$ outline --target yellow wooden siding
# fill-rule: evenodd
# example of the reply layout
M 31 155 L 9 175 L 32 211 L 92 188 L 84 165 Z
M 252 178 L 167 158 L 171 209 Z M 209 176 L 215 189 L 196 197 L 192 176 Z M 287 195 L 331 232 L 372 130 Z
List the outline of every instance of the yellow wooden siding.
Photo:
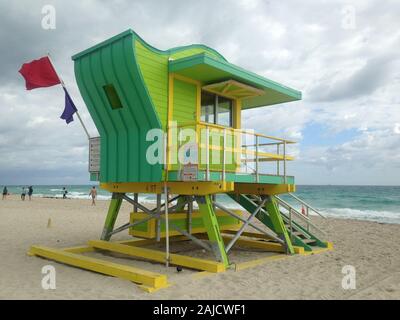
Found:
M 156 53 L 148 49 L 137 40 L 135 43 L 135 50 L 138 63 L 150 96 L 158 114 L 163 129 L 166 129 L 168 106 L 168 56 Z
M 178 127 L 184 124 L 189 123 L 193 123 L 196 121 L 197 99 L 197 87 L 195 84 L 186 82 L 179 79 L 174 79 L 173 82 L 172 116 L 172 119 Z M 177 158 L 177 152 L 178 142 L 173 138 L 170 142 L 172 146 L 170 150 L 170 159 L 178 159 Z M 171 165 L 171 170 L 179 170 L 179 165 L 176 160 L 175 161 L 176 163 Z M 191 129 L 195 130 L 194 125 Z M 181 145 L 185 142 L 182 142 Z

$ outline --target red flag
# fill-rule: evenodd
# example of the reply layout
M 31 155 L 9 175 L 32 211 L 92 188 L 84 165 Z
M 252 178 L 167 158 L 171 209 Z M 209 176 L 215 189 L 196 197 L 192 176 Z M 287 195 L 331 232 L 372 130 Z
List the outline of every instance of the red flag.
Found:
M 24 63 L 19 71 L 25 79 L 26 83 L 26 89 L 31 90 L 36 88 L 53 86 L 61 83 L 61 82 L 48 57 L 44 57 L 39 59 L 28 63 Z

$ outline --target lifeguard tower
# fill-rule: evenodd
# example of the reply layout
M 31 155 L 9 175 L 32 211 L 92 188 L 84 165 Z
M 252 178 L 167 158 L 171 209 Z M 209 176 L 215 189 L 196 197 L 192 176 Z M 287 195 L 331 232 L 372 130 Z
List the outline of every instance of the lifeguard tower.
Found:
M 162 51 L 149 45 L 132 30 L 128 30 L 112 38 L 73 56 L 76 78 L 80 91 L 100 136 L 90 139 L 89 169 L 91 180 L 100 182 L 100 187 L 112 193 L 112 198 L 100 240 L 89 241 L 90 248 L 113 251 L 132 256 L 183 267 L 214 272 L 224 271 L 235 262 L 229 260 L 229 252 L 236 245 L 240 245 L 289 254 L 313 252 L 317 248 L 327 248 L 331 245 L 322 239 L 323 233 L 310 220 L 309 211 L 317 211 L 291 193 L 295 191 L 295 179 L 287 173 L 287 162 L 294 160 L 289 151 L 293 141 L 256 133 L 242 128 L 241 115 L 242 110 L 301 100 L 301 92 L 272 81 L 228 62 L 220 53 L 204 45 L 191 45 Z M 207 251 L 212 252 L 214 259 L 203 259 L 170 253 L 170 249 L 177 241 L 192 241 Z M 66 259 L 65 254 L 70 256 L 82 251 L 77 249 L 51 255 L 45 250 L 32 248 L 31 253 L 104 273 L 104 269 L 92 267 L 94 262 Z M 115 223 L 122 201 L 127 201 L 133 205 L 130 221 L 116 228 Z M 109 241 L 113 235 L 126 230 L 137 240 L 117 243 Z M 139 201 L 140 194 L 155 194 L 156 208 L 150 208 Z M 144 274 L 139 272 L 140 276 L 132 280 L 156 288 L 165 285 L 164 281 L 147 283 Z M 218 199 L 227 196 L 239 205 L 243 210 L 230 209 Z M 165 252 L 143 248 L 142 244 L 165 242 Z M 303 207 L 304 213 L 280 197 L 281 193 L 289 195 Z M 114 271 L 113 275 L 121 276 L 121 272 Z

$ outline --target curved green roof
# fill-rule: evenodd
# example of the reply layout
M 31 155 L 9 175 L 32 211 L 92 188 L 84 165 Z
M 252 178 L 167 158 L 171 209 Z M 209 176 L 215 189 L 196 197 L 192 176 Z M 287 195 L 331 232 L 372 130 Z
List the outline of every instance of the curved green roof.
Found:
M 146 42 L 132 30 L 130 29 L 126 31 L 77 54 L 72 57 L 73 61 L 77 59 L 112 43 L 128 35 L 132 35 L 135 40 L 137 40 L 150 50 L 161 55 L 167 55 L 169 59 L 169 72 L 177 73 L 200 81 L 204 84 L 208 84 L 232 79 L 255 87 L 264 91 L 264 94 L 259 96 L 246 98 L 242 100 L 242 109 L 247 109 L 294 101 L 301 100 L 302 96 L 301 92 L 244 69 L 228 62 L 227 59 L 214 49 L 201 44 L 195 44 L 177 47 L 166 50 L 157 49 Z
M 166 50 L 161 50 L 154 47 L 149 44 L 140 37 L 137 33 L 130 29 L 129 29 L 109 39 L 104 41 L 81 52 L 72 56 L 72 60 L 75 60 L 96 50 L 100 48 L 108 45 L 121 39 L 129 35 L 133 35 L 135 39 L 139 40 L 143 44 L 150 49 L 160 54 L 169 55 L 172 59 L 180 58 L 180 53 L 191 50 L 196 49 L 202 49 L 202 51 L 205 51 L 216 58 L 223 61 L 228 61 L 221 54 L 214 49 L 202 44 L 193 44 L 184 46 L 180 46 L 176 47 Z
M 73 60 L 77 59 L 94 51 L 101 47 L 106 46 L 128 35 L 132 35 L 137 40 L 150 50 L 161 55 L 167 55 L 170 60 L 169 65 L 169 72 L 177 73 L 200 81 L 204 84 L 227 80 L 236 80 L 263 90 L 265 94 L 259 96 L 242 99 L 242 109 L 247 109 L 294 101 L 301 100 L 302 96 L 301 92 L 261 76 L 230 63 L 217 51 L 207 46 L 200 44 L 195 44 L 177 47 L 166 50 L 157 49 L 146 42 L 131 29 L 126 31 L 77 54 L 72 57 Z

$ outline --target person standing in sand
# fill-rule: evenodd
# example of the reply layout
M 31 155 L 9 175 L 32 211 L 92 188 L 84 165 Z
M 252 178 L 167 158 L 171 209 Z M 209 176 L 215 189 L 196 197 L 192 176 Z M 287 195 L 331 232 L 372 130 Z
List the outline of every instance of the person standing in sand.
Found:
M 2 200 L 5 200 L 8 194 L 8 190 L 6 186 L 4 186 L 2 196 Z
M 66 199 L 67 198 L 67 194 L 68 192 L 64 186 L 63 189 L 63 199 Z
M 28 191 L 29 201 L 31 201 L 31 199 L 33 192 L 33 187 L 31 186 L 29 186 Z
M 21 200 L 24 201 L 25 201 L 26 191 L 26 187 L 22 187 L 21 196 Z
M 94 185 L 90 191 L 89 196 L 91 196 L 92 200 L 92 206 L 95 206 L 96 205 L 95 200 L 97 196 L 97 191 L 95 186 Z

